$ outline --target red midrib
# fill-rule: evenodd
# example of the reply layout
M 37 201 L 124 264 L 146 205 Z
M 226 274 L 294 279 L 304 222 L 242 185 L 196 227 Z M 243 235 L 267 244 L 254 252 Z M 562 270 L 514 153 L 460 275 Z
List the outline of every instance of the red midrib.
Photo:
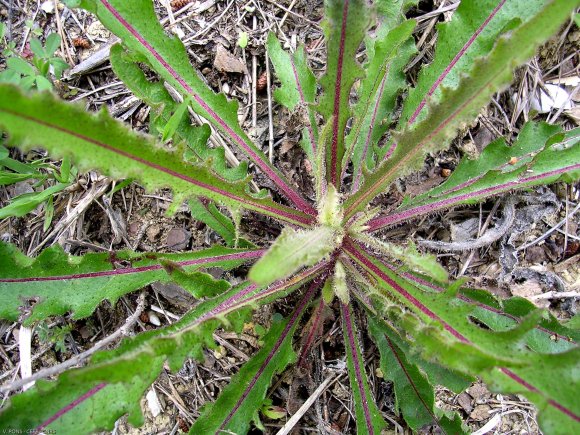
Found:
M 344 59 L 344 55 L 346 35 L 346 30 L 349 5 L 349 0 L 345 0 L 343 9 L 340 38 L 336 77 L 334 92 L 333 125 L 331 149 L 330 175 L 331 183 L 338 188 L 338 145 L 340 130 L 339 132 L 340 122 L 340 112 L 342 84 L 342 71 Z

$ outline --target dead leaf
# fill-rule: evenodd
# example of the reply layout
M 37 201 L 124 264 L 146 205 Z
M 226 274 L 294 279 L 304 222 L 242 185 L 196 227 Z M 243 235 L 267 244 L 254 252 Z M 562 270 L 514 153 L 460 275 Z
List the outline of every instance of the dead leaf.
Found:
M 470 419 L 471 418 L 476 421 L 480 421 L 485 420 L 489 418 L 490 414 L 491 407 L 488 405 L 478 405 L 470 415 Z
M 168 233 L 166 239 L 166 243 L 168 248 L 177 251 L 185 249 L 188 245 L 191 237 L 191 233 L 186 230 L 182 228 L 172 228 Z
M 221 72 L 242 73 L 247 73 L 247 69 L 244 63 L 238 58 L 234 56 L 222 46 L 218 44 L 214 61 L 214 66 L 217 70 Z

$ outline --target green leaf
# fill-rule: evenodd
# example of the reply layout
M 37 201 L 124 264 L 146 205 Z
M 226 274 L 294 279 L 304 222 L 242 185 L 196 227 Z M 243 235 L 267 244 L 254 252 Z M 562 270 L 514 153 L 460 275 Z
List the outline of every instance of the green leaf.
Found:
M 64 104 L 47 93 L 25 96 L 11 86 L 1 85 L 0 90 L 0 123 L 12 136 L 12 141 L 29 147 L 41 144 L 55 157 L 74 156 L 76 165 L 82 170 L 97 168 L 116 178 L 137 178 L 149 189 L 172 187 L 174 194 L 174 204 L 180 204 L 183 200 L 196 196 L 204 196 L 237 207 L 243 207 L 303 225 L 312 221 L 312 217 L 294 209 L 280 205 L 269 199 L 257 199 L 246 192 L 246 182 L 227 183 L 200 165 L 187 165 L 182 162 L 182 149 L 171 151 L 157 145 L 148 137 L 131 132 L 104 112 L 96 116 L 88 113 L 80 106 Z
M 153 3 L 148 0 L 134 0 L 130 2 L 122 0 L 82 0 L 81 6 L 97 15 L 100 21 L 114 33 L 120 37 L 127 48 L 140 55 L 141 61 L 147 63 L 166 81 L 185 97 L 191 97 L 191 107 L 209 122 L 250 158 L 265 175 L 272 180 L 282 193 L 302 211 L 314 215 L 316 210 L 291 186 L 278 169 L 271 164 L 266 156 L 248 137 L 238 122 L 238 101 L 227 101 L 223 94 L 216 94 L 207 86 L 193 69 L 184 46 L 178 37 L 168 37 L 156 16 Z
M 455 414 L 453 421 L 444 415 L 440 420 L 436 415 L 434 386 L 430 384 L 428 379 L 415 363 L 410 360 L 405 353 L 389 336 L 385 330 L 376 320 L 369 318 L 369 325 L 371 334 L 379 350 L 381 357 L 380 367 L 385 379 L 393 381 L 395 392 L 396 406 L 401 412 L 405 420 L 415 432 L 425 425 L 433 423 L 446 433 L 466 433 L 461 427 L 459 416 Z
M 397 145 L 393 154 L 377 168 L 375 172 L 367 177 L 359 192 L 345 202 L 345 220 L 349 218 L 362 209 L 391 183 L 421 165 L 425 154 L 444 148 L 454 136 L 458 128 L 474 118 L 480 109 L 494 93 L 500 90 L 511 81 L 513 69 L 533 55 L 535 48 L 553 34 L 567 17 L 574 5 L 580 4 L 580 0 L 553 0 L 546 3 L 540 12 L 520 26 L 514 29 L 510 33 L 499 38 L 495 46 L 488 56 L 480 58 L 474 62 L 468 76 L 463 76 L 456 89 L 445 88 L 442 92 L 440 103 L 433 105 L 424 121 L 406 127 L 405 131 L 398 133 L 395 137 Z
M 60 36 L 56 33 L 52 33 L 47 36 L 45 44 L 45 50 L 46 56 L 47 58 L 52 56 L 60 46 L 61 42 L 61 40 Z
M 357 434 L 375 434 L 379 435 L 386 426 L 370 390 L 367 376 L 364 367 L 361 346 L 355 322 L 352 316 L 351 306 L 341 303 L 341 314 L 347 359 L 347 364 L 351 388 L 354 396 L 355 411 L 357 422 Z
M 108 253 L 88 254 L 82 257 L 67 256 L 60 247 L 50 247 L 35 259 L 28 258 L 11 245 L 1 244 L 0 249 L 0 318 L 15 320 L 22 314 L 26 315 L 27 324 L 39 319 L 72 311 L 74 319 L 89 316 L 101 301 L 107 299 L 113 303 L 121 296 L 155 282 L 177 282 L 196 297 L 207 296 L 207 291 L 200 284 L 207 286 L 214 283 L 192 273 L 201 268 L 217 266 L 229 269 L 259 257 L 264 251 L 253 251 L 235 250 L 219 247 L 183 254 L 136 253 L 127 251 Z M 26 306 L 26 301 L 34 302 L 32 308 Z
M 371 220 L 368 225 L 370 231 L 458 205 L 474 203 L 487 199 L 489 196 L 514 190 L 561 181 L 571 182 L 580 178 L 580 128 L 573 129 L 562 135 L 560 127 L 541 123 L 528 123 L 523 128 L 516 142 L 511 146 L 507 146 L 504 140 L 500 139 L 488 145 L 477 159 L 471 160 L 465 156 L 450 177 L 441 185 L 411 199 L 407 198 L 399 208 L 391 213 Z
M 207 406 L 205 410 L 190 429 L 190 434 L 215 433 L 226 431 L 242 434 L 248 432 L 251 420 L 258 421 L 257 412 L 261 407 L 272 379 L 276 373 L 280 373 L 290 364 L 296 360 L 296 354 L 292 347 L 292 337 L 308 303 L 312 298 L 317 286 L 313 285 L 300 301 L 292 315 L 287 319 L 273 323 L 268 332 L 262 339 L 264 344 L 261 350 L 249 360 L 231 380 L 222 392 L 216 402 Z
M 421 71 L 416 86 L 410 90 L 409 94 L 405 101 L 399 124 L 402 130 L 407 125 L 424 119 L 428 109 L 427 102 L 431 105 L 441 100 L 443 88 L 454 88 L 458 87 L 462 75 L 470 72 L 474 61 L 478 58 L 489 54 L 498 38 L 509 29 L 516 19 L 518 23 L 523 23 L 536 16 L 547 3 L 543 0 L 531 0 L 524 2 L 517 0 L 468 0 L 462 2 L 453 14 L 451 22 L 439 24 L 436 49 L 433 61 Z
M 273 297 L 282 297 L 316 277 L 321 268 L 311 268 L 288 282 L 280 283 L 265 289 L 257 287 L 246 282 L 215 298 L 201 303 L 175 323 L 167 327 L 145 332 L 134 337 L 125 339 L 117 349 L 95 353 L 89 366 L 62 373 L 56 382 L 38 381 L 35 387 L 11 398 L 0 414 L 0 430 L 19 427 L 55 430 L 64 433 L 89 433 L 101 430 L 111 430 L 119 417 L 128 413 L 128 422 L 134 426 L 142 425 L 143 421 L 139 401 L 145 390 L 159 374 L 167 360 L 172 371 L 180 369 L 186 357 L 203 358 L 202 347 L 214 345 L 212 334 L 221 322 L 238 330 L 249 320 L 247 306 L 268 302 Z
M 535 352 L 526 346 L 526 339 L 536 327 L 543 314 L 539 311 L 531 312 L 512 328 L 500 332 L 492 331 L 472 321 L 473 305 L 467 304 L 456 298 L 457 287 L 441 293 L 421 290 L 414 283 L 367 254 L 361 248 L 347 242 L 346 249 L 350 256 L 376 280 L 378 296 L 384 300 L 387 312 L 396 319 L 402 332 L 414 334 L 416 348 L 421 350 L 423 356 L 438 363 L 467 374 L 480 376 L 498 390 L 522 393 L 539 407 L 544 427 L 553 429 L 558 423 L 569 432 L 579 425 L 580 410 L 575 399 L 575 387 L 579 374 L 577 360 L 580 350 L 578 346 L 563 352 L 553 353 L 543 353 Z M 391 309 L 393 300 L 405 305 L 413 314 Z
M 29 63 L 22 59 L 18 57 L 9 57 L 6 61 L 7 68 L 21 74 L 25 76 L 34 76 L 36 73 L 33 67 Z
M 364 67 L 366 75 L 361 82 L 357 103 L 353 109 L 354 119 L 352 128 L 346 139 L 346 146 L 345 161 L 343 165 L 343 173 L 346 168 L 349 158 L 353 164 L 353 191 L 357 190 L 361 182 L 363 167 L 370 169 L 374 167 L 374 152 L 373 148 L 388 129 L 398 96 L 406 84 L 404 68 L 415 49 L 414 42 L 410 38 L 417 22 L 409 20 L 392 30 L 379 39 L 367 41 L 367 52 L 370 58 Z
M 336 239 L 335 230 L 325 226 L 319 226 L 309 230 L 296 230 L 286 227 L 264 255 L 252 268 L 249 273 L 249 279 L 261 285 L 266 285 L 278 279 L 285 278 L 302 267 L 313 265 L 321 260 L 335 249 Z
M 358 240 L 379 251 L 383 254 L 391 258 L 402 262 L 404 267 L 408 266 L 427 275 L 440 282 L 448 282 L 448 272 L 437 261 L 436 256 L 429 254 L 424 254 L 418 251 L 415 244 L 411 241 L 404 247 L 368 236 L 363 234 L 353 236 Z
M 36 88 L 40 91 L 44 91 L 48 90 L 48 91 L 52 90 L 53 85 L 52 84 L 49 80 L 42 76 L 36 76 L 35 78 Z
M 165 126 L 162 136 L 162 141 L 165 142 L 174 135 L 186 112 L 188 107 L 188 102 L 189 101 L 185 100 L 179 104 L 177 108 Z
M 11 200 L 9 204 L 0 209 L 0 219 L 4 219 L 8 217 L 20 217 L 25 215 L 35 209 L 40 204 L 67 188 L 71 183 L 59 183 L 47 188 L 40 192 L 28 193 L 20 195 Z M 14 181 L 14 177 L 8 177 L 3 179 L 7 181 Z M 25 176 L 21 179 L 34 178 L 36 177 Z M 0 184 L 4 184 L 2 182 L 3 177 L 0 176 Z
M 246 32 L 240 32 L 238 38 L 237 45 L 243 49 L 244 49 L 247 47 L 248 41 L 248 33 Z
M 316 166 L 316 155 L 318 135 L 317 123 L 314 112 L 311 107 L 315 101 L 316 93 L 316 78 L 308 66 L 306 51 L 302 46 L 291 55 L 283 50 L 280 43 L 274 34 L 270 33 L 267 40 L 267 47 L 268 55 L 273 64 L 282 86 L 274 91 L 274 99 L 291 111 L 296 111 L 300 114 L 305 111 L 303 118 L 306 125 L 303 131 L 301 145 L 311 163 Z M 319 172 L 315 170 L 316 175 Z
M 251 248 L 255 246 L 252 243 L 246 240 L 237 238 L 235 226 L 231 219 L 222 213 L 215 205 L 216 204 L 197 198 L 199 199 L 193 199 L 188 202 L 193 218 L 204 223 L 223 238 L 227 246 L 234 247 L 237 242 L 238 247 L 247 248 Z
M 352 116 L 349 105 L 349 97 L 352 87 L 356 80 L 364 76 L 364 72 L 356 60 L 356 54 L 370 23 L 370 12 L 368 4 L 361 0 L 325 0 L 325 19 L 323 26 L 327 43 L 327 50 L 326 72 L 320 80 L 323 92 L 319 102 L 318 110 L 331 126 L 331 133 L 324 144 L 326 159 L 327 181 L 340 190 L 343 157 L 345 152 L 344 141 L 344 134 L 347 120 Z
M 46 53 L 45 50 L 42 45 L 41 41 L 37 38 L 31 38 L 29 45 L 30 49 L 36 57 L 41 58 L 46 57 Z
M 152 135 L 157 129 L 161 135 L 164 128 L 171 118 L 172 114 L 176 112 L 180 106 L 170 95 L 162 83 L 149 81 L 140 67 L 137 59 L 116 43 L 111 49 L 110 60 L 116 74 L 126 84 L 136 97 L 147 103 L 152 109 L 153 115 L 150 129 Z M 229 168 L 226 162 L 223 148 L 210 148 L 207 143 L 210 134 L 210 130 L 207 125 L 197 127 L 193 127 L 186 116 L 177 127 L 176 133 L 187 145 L 191 152 L 185 155 L 195 161 L 206 162 L 215 172 L 228 181 L 237 181 L 247 177 L 247 165 L 244 161 L 237 168 Z

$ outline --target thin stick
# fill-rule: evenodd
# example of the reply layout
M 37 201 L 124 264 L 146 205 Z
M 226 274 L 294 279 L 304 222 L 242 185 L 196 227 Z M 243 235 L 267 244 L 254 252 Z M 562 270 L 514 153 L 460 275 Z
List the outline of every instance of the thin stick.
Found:
M 330 376 L 321 384 L 318 387 L 313 393 L 298 410 L 277 433 L 276 435 L 286 435 L 290 433 L 302 417 L 309 409 L 323 392 L 330 386 L 330 384 L 338 380 L 342 376 Z
M 58 10 L 58 0 L 53 0 L 54 4 L 54 11 L 56 19 L 57 27 L 59 33 L 61 37 L 61 49 L 66 56 L 71 65 L 74 65 L 75 62 L 73 58 L 68 45 L 66 41 L 66 35 L 60 18 L 60 14 Z
M 61 373 L 70 367 L 79 364 L 96 352 L 105 346 L 122 336 L 128 335 L 132 327 L 136 322 L 143 311 L 145 306 L 145 293 L 141 293 L 138 300 L 138 304 L 133 314 L 129 316 L 123 326 L 110 335 L 99 341 L 91 348 L 58 365 L 41 370 L 27 378 L 18 380 L 0 387 L 0 392 L 4 394 L 22 387 L 27 384 L 34 381 L 56 375 Z
M 551 234 L 565 224 L 568 220 L 570 218 L 580 209 L 580 202 L 564 219 L 541 236 L 534 240 L 528 243 L 517 248 L 516 251 L 520 251 L 525 249 L 536 244 L 545 239 Z

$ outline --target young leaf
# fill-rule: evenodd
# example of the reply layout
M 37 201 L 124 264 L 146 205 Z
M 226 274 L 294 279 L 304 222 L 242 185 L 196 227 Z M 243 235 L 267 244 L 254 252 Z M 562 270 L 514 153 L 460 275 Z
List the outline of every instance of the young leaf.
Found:
M 246 363 L 228 384 L 216 402 L 207 407 L 205 411 L 196 421 L 190 430 L 191 433 L 218 433 L 222 431 L 230 431 L 236 433 L 247 433 L 251 420 L 257 421 L 257 412 L 263 402 L 272 379 L 276 373 L 281 373 L 288 365 L 296 360 L 296 355 L 292 347 L 292 337 L 303 314 L 318 287 L 316 284 L 312 284 L 297 306 L 293 313 L 288 319 L 273 323 L 268 332 L 263 338 L 264 344 L 261 350 Z
M 183 254 L 134 253 L 126 251 L 111 253 L 100 253 L 88 254 L 82 257 L 72 257 L 65 254 L 60 247 L 50 247 L 35 259 L 28 258 L 11 245 L 0 244 L 0 317 L 15 321 L 21 313 L 20 308 L 25 301 L 35 302 L 30 313 L 26 307 L 26 324 L 54 315 L 60 315 L 72 310 L 74 318 L 82 318 L 90 315 L 102 300 L 107 299 L 114 303 L 120 296 L 155 282 L 170 282 L 176 280 L 196 297 L 205 296 L 204 289 L 199 287 L 200 281 L 192 272 L 198 269 L 217 266 L 228 269 L 258 258 L 263 254 L 263 250 L 250 251 L 238 250 L 216 247 L 201 251 Z M 180 272 L 187 274 L 184 278 Z
M 266 285 L 278 279 L 284 278 L 304 266 L 309 266 L 313 265 L 321 260 L 335 249 L 336 237 L 334 230 L 326 226 L 321 226 L 308 230 L 296 230 L 286 227 L 270 248 L 252 268 L 249 273 L 249 279 L 261 285 Z
M 174 135 L 179 125 L 183 118 L 183 117 L 187 110 L 188 106 L 188 101 L 186 100 L 179 104 L 177 108 L 168 121 L 163 130 L 162 141 L 165 142 Z
M 130 2 L 122 0 L 82 0 L 80 3 L 82 7 L 97 15 L 101 22 L 122 39 L 126 47 L 142 56 L 160 76 L 186 97 L 190 97 L 193 109 L 207 120 L 243 152 L 271 179 L 284 195 L 302 211 L 308 214 L 315 214 L 314 208 L 291 186 L 278 169 L 271 164 L 265 154 L 253 144 L 239 125 L 237 116 L 238 104 L 234 101 L 227 101 L 223 94 L 215 94 L 199 77 L 190 64 L 184 45 L 177 37 L 168 37 L 157 19 L 153 5 L 149 0 L 134 0 Z
M 370 22 L 370 13 L 368 5 L 363 0 L 325 0 L 325 18 L 324 27 L 328 49 L 325 75 L 319 80 L 323 90 L 318 109 L 327 122 L 331 124 L 331 133 L 325 146 L 326 150 L 326 157 L 327 181 L 340 190 L 343 157 L 345 152 L 344 145 L 344 133 L 347 120 L 351 115 L 349 107 L 349 97 L 351 88 L 355 81 L 363 76 L 364 72 L 356 60 L 356 54 Z
M 420 165 L 425 154 L 443 148 L 465 122 L 472 119 L 493 94 L 505 86 L 512 78 L 512 70 L 531 56 L 536 47 L 555 32 L 574 6 L 580 4 L 580 0 L 552 0 L 543 7 L 540 12 L 522 25 L 512 30 L 509 35 L 501 37 L 489 55 L 475 61 L 469 75 L 462 77 L 456 90 L 446 89 L 442 94 L 441 102 L 431 107 L 425 120 L 407 129 L 394 138 L 398 144 L 395 151 L 388 160 L 384 161 L 375 172 L 367 177 L 359 192 L 345 202 L 345 219 L 351 218 L 396 179 L 407 174 L 414 168 Z
M 114 177 L 126 177 L 140 179 L 148 189 L 171 187 L 175 194 L 174 202 L 178 203 L 195 195 L 204 196 L 237 207 L 242 207 L 258 211 L 305 226 L 312 221 L 312 217 L 301 212 L 278 204 L 268 199 L 257 199 L 247 194 L 244 183 L 226 183 L 203 167 L 184 164 L 178 152 L 172 152 L 155 145 L 150 138 L 131 132 L 104 112 L 95 117 L 79 106 L 65 104 L 46 93 L 26 97 L 10 85 L 0 85 L 0 123 L 12 136 L 12 141 L 29 146 L 41 144 L 56 156 L 74 155 L 80 170 L 99 168 Z
M 56 33 L 50 33 L 47 37 L 45 43 L 45 53 L 46 53 L 45 57 L 51 57 L 56 51 L 60 46 L 61 42 L 61 37 Z
M 30 212 L 57 193 L 62 191 L 70 185 L 69 183 L 58 183 L 47 188 L 40 192 L 28 193 L 17 196 L 6 206 L 0 209 L 0 219 L 4 219 L 11 216 L 21 217 Z M 26 175 L 20 179 L 35 178 Z M 11 174 L 7 177 L 13 181 L 14 181 L 13 175 Z M 0 175 L 0 181 L 2 178 Z
M 347 361 L 350 383 L 354 398 L 355 410 L 357 421 L 357 434 L 379 435 L 386 424 L 384 421 L 371 393 L 364 367 L 361 346 L 356 326 L 352 314 L 350 306 L 341 302 L 341 314 L 347 357 Z
M 400 261 L 405 265 L 424 273 L 439 282 L 448 282 L 448 273 L 437 261 L 436 256 L 420 253 L 412 241 L 409 242 L 408 246 L 404 247 L 361 234 L 354 237 L 358 240 L 379 251 L 383 254 L 396 260 Z

